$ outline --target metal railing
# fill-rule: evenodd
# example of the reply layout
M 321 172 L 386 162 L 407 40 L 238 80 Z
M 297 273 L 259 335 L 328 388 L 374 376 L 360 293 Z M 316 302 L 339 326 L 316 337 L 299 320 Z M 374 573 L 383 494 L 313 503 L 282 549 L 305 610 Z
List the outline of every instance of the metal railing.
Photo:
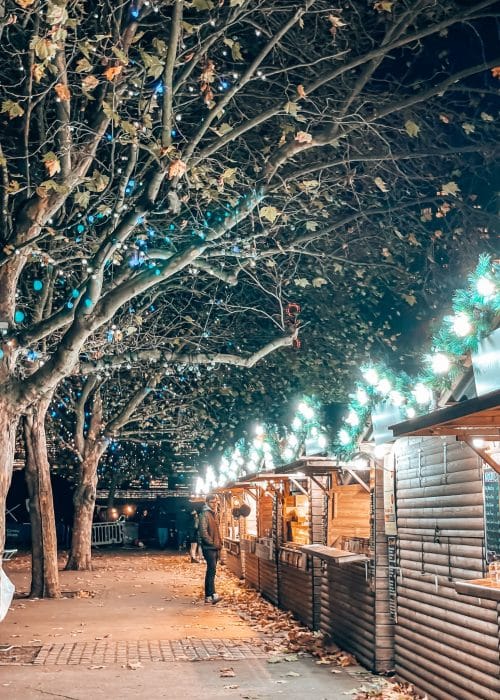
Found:
M 110 522 L 96 523 L 92 525 L 92 545 L 122 544 L 124 537 L 124 525 L 123 521 Z

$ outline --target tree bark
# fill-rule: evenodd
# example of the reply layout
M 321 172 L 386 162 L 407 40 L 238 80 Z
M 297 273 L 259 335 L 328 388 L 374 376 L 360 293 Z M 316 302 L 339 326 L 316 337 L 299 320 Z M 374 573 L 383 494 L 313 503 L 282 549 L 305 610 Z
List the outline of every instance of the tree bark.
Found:
M 11 483 L 15 446 L 16 432 L 19 416 L 10 404 L 6 401 L 4 397 L 0 397 L 0 552 L 3 552 L 5 541 L 5 523 L 6 501 L 7 493 Z M 2 567 L 0 555 L 0 569 Z
M 92 527 L 97 485 L 97 471 L 99 462 L 107 447 L 106 441 L 101 438 L 92 443 L 90 448 L 85 450 L 85 457 L 80 465 L 78 486 L 74 495 L 74 507 L 75 507 L 71 548 L 65 570 L 91 570 L 91 549 Z
M 57 542 L 52 489 L 50 477 L 50 466 L 47 455 L 45 424 L 45 418 L 52 396 L 43 399 L 33 406 L 24 419 L 24 437 L 26 452 L 25 476 L 28 489 L 32 547 L 32 575 L 30 597 L 55 598 L 60 597 L 59 577 L 57 559 Z

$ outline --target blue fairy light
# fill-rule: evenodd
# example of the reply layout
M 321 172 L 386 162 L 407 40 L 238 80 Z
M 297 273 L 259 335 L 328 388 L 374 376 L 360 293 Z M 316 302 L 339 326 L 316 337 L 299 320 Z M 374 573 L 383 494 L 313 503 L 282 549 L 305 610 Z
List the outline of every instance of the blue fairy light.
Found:
M 227 89 L 230 87 L 230 83 L 229 82 L 225 80 L 221 80 L 220 83 L 221 88 L 223 89 Z
M 79 233 L 83 233 L 85 230 L 85 226 L 82 224 L 78 224 L 76 227 L 77 232 Z
M 175 226 L 174 224 L 170 224 L 169 226 L 169 230 L 173 231 L 174 229 L 175 231 Z
M 133 18 L 136 19 L 138 18 L 140 13 L 139 9 L 135 8 L 132 8 L 130 13 Z
M 95 217 L 92 215 L 88 215 L 87 219 L 89 223 L 93 223 L 95 221 Z
M 0 360 L 3 359 L 4 355 L 4 353 L 3 349 L 0 348 Z
M 14 320 L 16 323 L 20 323 L 24 320 L 25 316 L 24 312 L 20 310 L 16 310 L 15 314 L 14 315 Z
M 73 298 L 78 298 L 79 294 L 79 290 L 75 289 L 73 289 L 71 293 Z
M 43 284 L 41 280 L 39 280 L 37 279 L 33 281 L 33 287 L 34 291 L 41 291 L 43 287 Z
M 178 133 L 175 129 L 172 129 L 171 131 L 171 135 L 173 138 L 177 137 Z
M 68 301 L 66 305 L 68 309 L 72 309 L 74 306 L 73 302 L 69 301 Z
M 107 133 L 105 136 L 106 140 L 110 142 L 113 140 L 113 135 L 111 133 Z
M 236 253 L 240 253 L 241 252 L 241 248 L 238 246 L 236 245 L 232 247 L 232 252 Z
M 84 300 L 84 303 L 85 307 L 90 308 L 92 305 L 92 299 L 88 297 L 87 296 Z
M 112 342 L 114 337 L 114 331 L 110 330 L 107 333 L 107 340 L 108 342 Z
M 159 95 L 163 95 L 164 91 L 164 86 L 162 82 L 159 82 L 155 87 L 154 92 Z
M 34 350 L 29 350 L 27 353 L 27 359 L 30 361 L 35 361 L 37 358 L 38 360 L 38 353 Z

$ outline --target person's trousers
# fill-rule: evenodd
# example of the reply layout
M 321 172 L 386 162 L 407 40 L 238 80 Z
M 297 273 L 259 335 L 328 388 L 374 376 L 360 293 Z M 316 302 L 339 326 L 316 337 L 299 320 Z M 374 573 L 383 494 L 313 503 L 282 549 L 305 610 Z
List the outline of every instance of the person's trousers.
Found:
M 203 555 L 207 564 L 205 579 L 205 597 L 211 596 L 215 594 L 215 581 L 216 569 L 219 553 L 217 549 L 209 549 L 203 548 Z
M 168 527 L 158 527 L 157 529 L 157 533 L 159 546 L 161 549 L 165 548 L 168 540 Z

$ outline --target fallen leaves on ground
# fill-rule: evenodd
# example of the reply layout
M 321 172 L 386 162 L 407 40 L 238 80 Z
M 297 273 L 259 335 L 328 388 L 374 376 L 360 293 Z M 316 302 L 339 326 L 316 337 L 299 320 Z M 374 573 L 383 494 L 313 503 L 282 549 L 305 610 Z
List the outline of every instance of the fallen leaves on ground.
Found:
M 222 678 L 235 677 L 236 675 L 233 669 L 234 668 L 226 668 L 224 669 L 220 669 L 220 677 Z

